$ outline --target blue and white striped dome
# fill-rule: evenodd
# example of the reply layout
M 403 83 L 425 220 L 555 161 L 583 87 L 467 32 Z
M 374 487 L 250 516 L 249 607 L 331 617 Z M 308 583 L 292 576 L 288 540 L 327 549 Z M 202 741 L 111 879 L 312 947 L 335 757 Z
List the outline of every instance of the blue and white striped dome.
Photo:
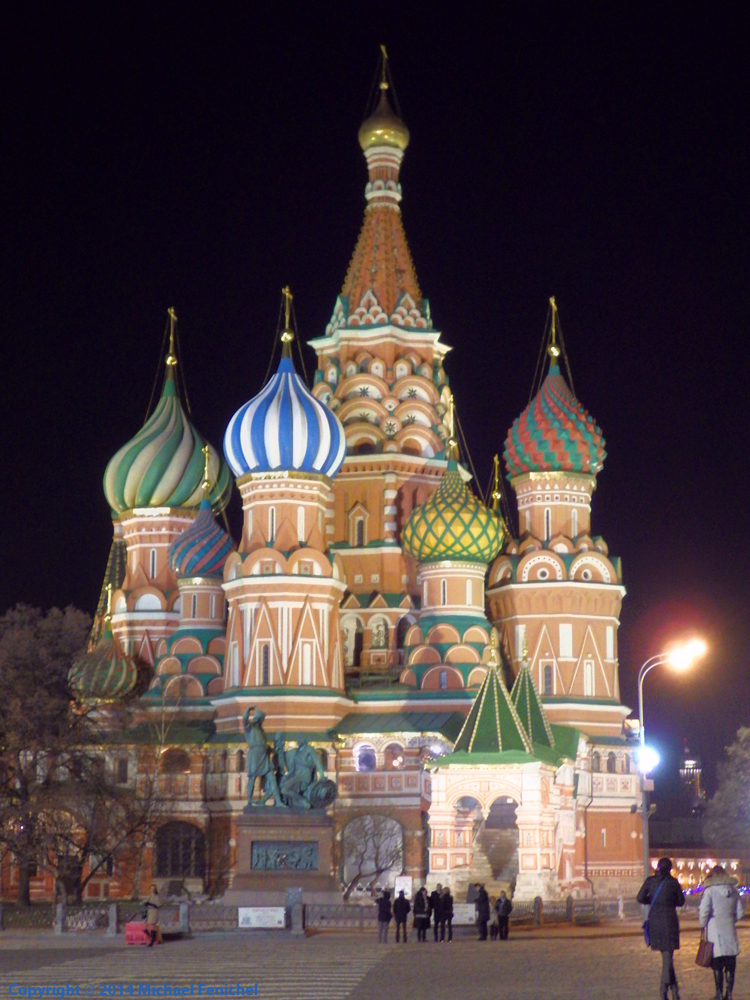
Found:
M 344 428 L 335 414 L 313 396 L 296 373 L 291 358 L 282 357 L 277 372 L 257 396 L 238 410 L 230 421 L 224 436 L 224 450 L 227 461 L 237 478 L 251 472 L 294 471 L 324 474 L 332 479 L 339 470 L 347 453 Z

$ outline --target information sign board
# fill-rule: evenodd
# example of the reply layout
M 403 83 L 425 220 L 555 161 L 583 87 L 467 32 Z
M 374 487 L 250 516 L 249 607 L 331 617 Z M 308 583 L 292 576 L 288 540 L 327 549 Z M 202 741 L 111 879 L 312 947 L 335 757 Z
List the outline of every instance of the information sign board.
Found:
M 285 929 L 285 907 L 238 907 L 238 924 L 240 928 L 264 929 L 274 928 Z

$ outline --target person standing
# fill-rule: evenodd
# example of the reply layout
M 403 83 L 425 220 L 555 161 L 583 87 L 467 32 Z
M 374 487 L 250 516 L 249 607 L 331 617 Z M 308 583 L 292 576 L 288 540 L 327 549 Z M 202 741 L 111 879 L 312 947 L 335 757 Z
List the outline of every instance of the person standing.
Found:
M 159 945 L 163 944 L 163 940 L 160 925 L 159 913 L 160 907 L 160 899 L 157 885 L 152 883 L 150 894 L 145 901 L 146 909 L 146 929 L 150 936 L 149 947 L 153 946 L 156 940 Z
M 488 937 L 487 930 L 488 922 L 490 918 L 490 908 L 489 897 L 483 885 L 476 883 L 477 893 L 475 904 L 477 924 L 479 932 L 479 940 L 486 941 Z
M 501 890 L 499 898 L 496 905 L 496 911 L 498 916 L 499 932 L 499 940 L 508 940 L 509 930 L 509 919 L 513 906 L 505 891 Z
M 491 916 L 489 928 L 490 936 L 491 941 L 497 940 L 499 936 L 499 919 L 497 911 L 497 901 L 495 896 L 489 898 Z
M 427 929 L 429 925 L 429 907 L 430 905 L 426 887 L 423 886 L 419 891 L 415 897 L 413 910 L 414 918 L 414 926 L 417 931 L 417 938 L 418 942 L 425 942 Z
M 441 943 L 445 941 L 446 926 L 448 933 L 448 943 L 452 942 L 452 932 L 453 898 L 449 888 L 447 885 L 443 890 L 441 899 L 440 922 L 440 939 Z
M 743 903 L 736 887 L 738 883 L 721 865 L 714 865 L 704 883 L 704 889 L 699 910 L 699 921 L 701 928 L 705 928 L 707 938 L 713 945 L 712 967 L 716 986 L 716 1000 L 732 1000 L 736 966 L 736 956 L 741 952 L 735 925 L 743 916 L 745 911 Z M 726 977 L 726 992 L 722 993 L 724 985 L 724 977 Z
M 378 939 L 379 943 L 387 943 L 387 936 L 389 923 L 392 918 L 392 911 L 390 897 L 390 891 L 386 888 L 380 897 L 377 901 L 378 911 Z
M 407 943 L 407 919 L 408 915 L 411 910 L 411 905 L 405 896 L 405 890 L 400 890 L 398 896 L 393 904 L 393 913 L 396 923 L 396 943 L 400 942 L 400 930 L 403 929 L 403 937 L 404 943 Z
M 442 885 L 438 883 L 435 890 L 429 896 L 430 912 L 434 919 L 434 939 L 437 944 L 439 938 L 439 933 L 442 915 Z
M 670 988 L 672 993 L 672 1000 L 680 1000 L 679 990 L 674 968 L 673 953 L 680 948 L 680 929 L 676 909 L 684 905 L 685 897 L 677 880 L 670 874 L 672 867 L 671 859 L 664 857 L 658 860 L 656 873 L 645 880 L 636 898 L 638 903 L 650 906 L 649 917 L 650 946 L 652 950 L 662 952 L 662 972 L 660 986 L 660 1000 L 667 1000 Z

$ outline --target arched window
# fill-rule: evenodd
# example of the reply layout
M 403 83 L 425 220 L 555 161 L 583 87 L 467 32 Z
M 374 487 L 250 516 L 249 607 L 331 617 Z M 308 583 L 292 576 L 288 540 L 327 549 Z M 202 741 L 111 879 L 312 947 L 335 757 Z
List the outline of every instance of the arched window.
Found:
M 447 670 L 443 669 L 439 671 L 439 690 L 447 690 L 448 686 L 448 677 Z
M 377 765 L 377 761 L 375 749 L 370 745 L 364 744 L 357 748 L 355 759 L 355 766 L 357 771 L 364 772 L 374 771 Z
M 492 802 L 489 813 L 485 822 L 485 829 L 506 829 L 511 830 L 516 828 L 516 819 L 517 803 L 513 798 L 506 796 L 502 796 Z
M 269 507 L 268 534 L 268 540 L 271 544 L 275 541 L 276 525 L 276 514 L 275 507 Z
M 529 532 L 531 527 L 531 520 L 530 511 L 526 510 L 524 515 L 525 527 L 526 532 Z
M 210 596 L 210 615 L 211 619 L 215 619 L 216 615 L 216 594 Z
M 402 769 L 404 765 L 404 753 L 403 748 L 399 745 L 394 743 L 386 746 L 384 753 L 385 766 L 386 770 L 395 770 Z
M 591 769 L 593 773 L 598 773 L 601 769 L 601 765 L 600 754 L 597 750 L 592 753 L 591 764 Z
M 441 582 L 441 602 L 442 606 L 446 606 L 448 602 L 447 599 L 447 580 L 443 579 Z
M 191 767 L 190 755 L 184 750 L 175 748 L 171 748 L 164 751 L 161 756 L 159 762 L 159 769 L 162 774 L 177 774 L 190 773 Z
M 364 518 L 356 518 L 355 525 L 355 547 L 361 548 L 365 546 L 364 529 Z
M 270 644 L 264 643 L 261 648 L 261 686 L 270 686 Z
M 156 832 L 156 873 L 157 877 L 176 878 L 202 878 L 205 873 L 205 839 L 201 830 L 189 823 L 175 821 L 164 824 Z
M 614 752 L 610 751 L 607 757 L 607 772 L 612 774 L 616 773 L 616 756 Z
M 157 553 L 156 549 L 150 549 L 150 576 L 152 579 L 156 577 L 157 563 Z
M 198 598 L 197 594 L 192 594 L 192 600 L 191 604 L 192 612 L 191 614 L 192 618 L 197 618 L 198 612 Z
M 549 540 L 551 536 L 551 512 L 550 508 L 546 508 L 544 513 L 545 533 L 545 540 Z
M 325 749 L 317 749 L 317 754 L 320 759 L 322 767 L 324 771 L 328 771 L 329 767 L 329 763 L 328 754 Z
M 372 623 L 372 649 L 385 649 L 388 645 L 388 623 L 381 618 Z
M 237 765 L 236 763 L 237 771 L 240 773 L 244 772 L 245 766 L 245 754 L 243 750 L 239 750 L 237 754 Z
M 626 753 L 623 757 L 623 774 L 630 774 L 630 755 Z
M 553 665 L 550 663 L 545 663 L 542 668 L 543 675 L 542 692 L 545 695 L 553 695 L 554 692 L 553 687 Z

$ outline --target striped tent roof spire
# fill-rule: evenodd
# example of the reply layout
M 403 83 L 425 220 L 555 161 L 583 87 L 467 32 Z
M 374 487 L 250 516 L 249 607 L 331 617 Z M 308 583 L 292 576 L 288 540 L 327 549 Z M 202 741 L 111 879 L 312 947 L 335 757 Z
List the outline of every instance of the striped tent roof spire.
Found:
M 531 754 L 533 750 L 531 741 L 525 730 L 515 706 L 512 701 L 497 666 L 491 663 L 474 703 L 455 744 L 454 751 L 479 754 L 498 753 L 515 750 Z
M 528 736 L 533 743 L 543 745 L 554 748 L 555 742 L 548 718 L 535 687 L 527 659 L 524 658 L 514 683 L 510 696 Z

